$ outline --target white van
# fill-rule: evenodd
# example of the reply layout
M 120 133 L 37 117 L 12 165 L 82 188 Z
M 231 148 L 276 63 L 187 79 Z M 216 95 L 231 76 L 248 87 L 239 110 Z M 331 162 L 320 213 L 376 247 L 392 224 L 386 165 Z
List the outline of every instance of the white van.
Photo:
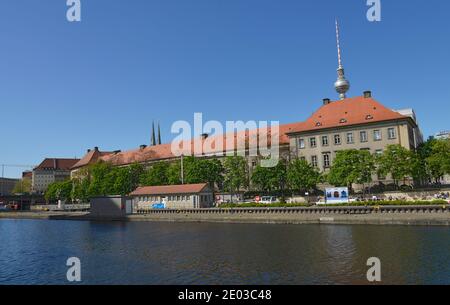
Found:
M 269 204 L 276 203 L 277 201 L 277 197 L 271 196 L 262 196 L 261 199 L 260 203 L 265 204 Z

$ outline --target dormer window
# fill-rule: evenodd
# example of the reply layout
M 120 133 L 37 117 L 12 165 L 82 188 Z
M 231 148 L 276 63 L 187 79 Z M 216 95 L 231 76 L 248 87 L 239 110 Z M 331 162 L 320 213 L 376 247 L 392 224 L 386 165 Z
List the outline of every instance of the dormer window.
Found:
M 347 123 L 347 120 L 343 118 L 340 120 L 340 122 L 341 124 L 346 123 Z
M 317 122 L 316 125 L 318 127 L 322 126 L 322 123 L 321 122 Z
M 372 120 L 373 118 L 373 116 L 371 115 L 367 115 L 366 118 L 366 120 Z

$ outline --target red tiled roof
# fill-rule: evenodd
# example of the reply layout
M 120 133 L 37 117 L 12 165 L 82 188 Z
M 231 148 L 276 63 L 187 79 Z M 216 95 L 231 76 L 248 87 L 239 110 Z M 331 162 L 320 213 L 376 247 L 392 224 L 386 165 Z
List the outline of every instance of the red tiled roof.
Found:
M 207 187 L 207 183 L 202 183 L 198 184 L 192 184 L 178 185 L 156 186 L 149 186 L 139 187 L 129 195 L 154 195 L 177 194 L 186 194 L 199 193 Z
M 57 170 L 70 170 L 73 166 L 73 165 L 77 163 L 80 159 L 73 159 L 53 158 L 46 158 L 35 169 L 36 170 L 44 170 L 48 169 Z
M 292 130 L 289 132 L 298 132 L 316 130 L 369 123 L 374 122 L 379 122 L 392 120 L 405 119 L 409 118 L 384 106 L 372 98 L 361 97 L 349 98 L 339 101 L 335 101 L 321 107 L 303 123 L 299 127 Z
M 162 159 L 173 158 L 174 156 L 171 151 L 171 143 L 167 144 L 162 144 L 153 146 L 149 146 L 142 149 L 141 148 L 128 151 L 115 153 L 111 153 L 107 155 L 101 157 L 101 160 L 112 163 L 114 165 L 120 165 L 131 164 L 135 162 L 142 162 L 152 160 L 157 160 Z
M 172 151 L 171 142 L 166 144 L 163 144 L 145 147 L 117 153 L 110 153 L 99 158 L 103 161 L 109 162 L 114 165 L 124 165 L 131 164 L 135 162 L 144 162 L 148 161 L 170 159 L 176 157 Z M 222 151 L 227 151 L 226 137 L 234 137 L 236 147 L 237 147 L 236 138 L 240 136 L 245 136 L 247 144 L 249 140 L 249 131 L 244 131 L 236 132 L 235 135 L 230 134 L 211 136 L 206 139 L 211 142 L 211 149 L 206 148 L 199 154 L 208 154 L 219 153 L 221 152 L 218 145 L 216 147 L 216 141 L 222 138 L 223 142 L 223 147 Z M 293 123 L 295 124 L 279 125 L 279 137 L 280 145 L 287 144 L 289 143 L 289 139 L 286 133 L 294 128 L 299 126 L 299 123 Z M 203 139 L 199 138 L 194 140 L 185 141 L 181 144 L 192 147 L 190 151 L 194 153 L 194 148 L 197 141 L 202 142 L 207 141 Z M 268 145 L 270 145 L 270 136 L 268 140 Z M 269 127 L 269 136 L 271 131 Z M 82 160 L 88 157 L 86 156 Z
M 32 174 L 34 174 L 30 171 L 26 171 L 22 173 L 22 178 L 32 178 Z
M 112 152 L 102 152 L 96 149 L 89 151 L 84 157 L 75 164 L 73 165 L 71 169 L 75 169 L 94 163 L 98 161 L 100 157 L 106 156 L 110 154 L 112 154 Z

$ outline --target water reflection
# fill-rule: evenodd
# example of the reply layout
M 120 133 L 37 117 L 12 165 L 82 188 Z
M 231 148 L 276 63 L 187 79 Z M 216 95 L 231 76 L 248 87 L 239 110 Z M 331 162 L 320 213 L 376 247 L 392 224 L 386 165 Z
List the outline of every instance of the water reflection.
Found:
M 35 283 L 65 284 L 66 259 L 72 255 L 81 258 L 83 283 L 104 284 L 346 284 L 366 284 L 366 260 L 374 255 L 382 260 L 382 283 L 410 284 L 415 283 L 450 284 L 450 239 L 449 228 L 441 227 L 299 225 L 166 223 L 111 223 L 60 221 L 0 220 L 0 283 L 28 284 Z

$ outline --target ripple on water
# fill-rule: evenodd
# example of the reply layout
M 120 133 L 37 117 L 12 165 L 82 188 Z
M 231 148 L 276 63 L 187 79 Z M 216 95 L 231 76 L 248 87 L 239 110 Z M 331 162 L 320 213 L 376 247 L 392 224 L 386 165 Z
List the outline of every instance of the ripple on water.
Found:
M 366 283 L 367 259 L 374 256 L 381 258 L 383 283 L 408 284 L 416 283 L 433 284 L 450 284 L 450 229 L 445 227 L 367 226 L 235 224 L 213 223 L 209 224 L 189 223 L 105 223 L 66 221 L 0 220 L 0 284 L 64 284 L 67 268 L 65 264 L 68 257 L 75 256 L 81 258 L 83 283 L 95 284 L 362 284 Z

